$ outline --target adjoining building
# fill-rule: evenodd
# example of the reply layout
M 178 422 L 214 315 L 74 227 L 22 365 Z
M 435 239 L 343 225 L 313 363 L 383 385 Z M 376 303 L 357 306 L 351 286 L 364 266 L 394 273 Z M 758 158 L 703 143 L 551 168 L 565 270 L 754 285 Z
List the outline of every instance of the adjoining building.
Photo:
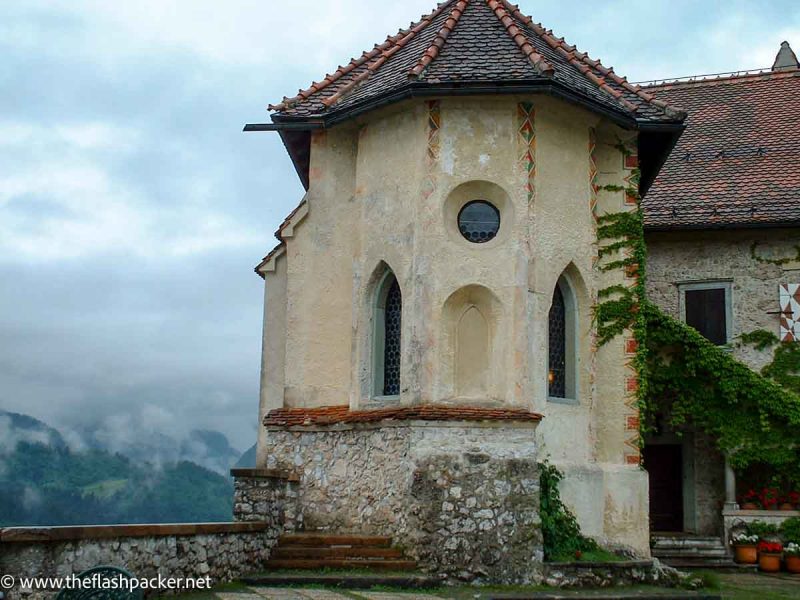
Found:
M 647 279 L 648 295 L 662 310 L 694 327 L 715 344 L 727 348 L 737 358 L 758 372 L 771 360 L 772 348 L 760 349 L 739 343 L 743 334 L 764 330 L 787 342 L 800 342 L 800 123 L 800 64 L 787 42 L 783 43 L 771 70 L 727 74 L 654 83 L 645 89 L 664 101 L 687 109 L 686 129 L 643 201 L 648 252 Z M 741 516 L 736 501 L 748 490 L 736 478 L 708 435 L 686 430 L 681 437 L 666 429 L 645 440 L 645 465 L 649 473 L 651 529 L 660 532 L 683 532 L 703 537 L 723 535 L 723 511 L 733 518 Z

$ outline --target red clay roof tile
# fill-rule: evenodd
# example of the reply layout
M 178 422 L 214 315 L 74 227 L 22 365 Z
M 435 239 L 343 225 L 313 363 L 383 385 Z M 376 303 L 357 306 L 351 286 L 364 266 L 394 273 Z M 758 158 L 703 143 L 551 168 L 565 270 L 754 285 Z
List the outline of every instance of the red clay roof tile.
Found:
M 643 201 L 646 228 L 652 229 L 711 228 L 757 226 L 800 226 L 800 81 L 800 69 L 759 73 L 658 85 L 647 89 L 657 98 L 686 107 L 689 111 L 686 129 Z
M 378 422 L 388 420 L 460 421 L 477 421 L 498 420 L 532 422 L 537 422 L 542 419 L 542 415 L 523 409 L 498 409 L 474 407 L 462 407 L 438 405 L 418 405 L 406 407 L 394 407 L 372 410 L 350 411 L 349 406 L 334 406 L 314 408 L 283 408 L 270 411 L 264 419 L 264 426 L 306 426 Z

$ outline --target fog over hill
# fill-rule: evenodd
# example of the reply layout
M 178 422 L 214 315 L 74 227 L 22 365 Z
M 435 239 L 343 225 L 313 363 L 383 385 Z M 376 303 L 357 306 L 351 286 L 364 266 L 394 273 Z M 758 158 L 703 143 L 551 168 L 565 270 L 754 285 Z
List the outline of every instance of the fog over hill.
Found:
M 193 431 L 184 440 L 174 440 L 158 433 L 140 438 L 140 446 L 124 436 L 114 440 L 107 429 L 96 427 L 79 432 L 62 432 L 30 416 L 0 410 L 0 526 L 225 521 L 232 518 L 232 484 L 227 471 L 240 457 L 222 433 L 211 431 Z

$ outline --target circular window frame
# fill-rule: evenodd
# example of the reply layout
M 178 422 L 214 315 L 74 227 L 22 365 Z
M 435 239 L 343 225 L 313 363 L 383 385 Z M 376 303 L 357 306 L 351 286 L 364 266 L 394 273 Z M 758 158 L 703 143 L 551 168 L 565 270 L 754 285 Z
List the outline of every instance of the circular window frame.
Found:
M 489 200 L 482 198 L 478 198 L 467 202 L 459 209 L 456 222 L 458 230 L 462 237 L 468 242 L 472 244 L 485 244 L 490 242 L 498 236 L 502 225 L 502 216 L 499 208 Z M 484 205 L 490 208 L 496 216 L 496 228 L 491 233 L 491 237 L 481 240 L 474 240 L 462 231 L 462 225 L 461 220 L 464 213 L 469 207 L 476 205 Z
M 515 207 L 509 194 L 500 186 L 493 182 L 482 180 L 469 180 L 454 186 L 448 193 L 442 205 L 442 225 L 450 241 L 465 251 L 472 253 L 481 253 L 505 243 L 509 240 L 516 220 Z M 499 229 L 493 238 L 484 242 L 477 243 L 467 239 L 460 230 L 458 217 L 465 206 L 473 201 L 481 201 L 489 203 L 498 211 L 500 219 Z

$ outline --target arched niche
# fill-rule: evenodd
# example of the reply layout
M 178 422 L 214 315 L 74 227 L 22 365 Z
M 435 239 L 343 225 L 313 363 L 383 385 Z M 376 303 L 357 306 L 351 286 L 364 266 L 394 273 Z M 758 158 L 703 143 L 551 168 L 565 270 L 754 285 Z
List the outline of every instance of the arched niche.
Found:
M 501 303 L 489 289 L 480 285 L 467 285 L 449 296 L 443 307 L 443 326 L 442 361 L 443 387 L 446 398 L 480 403 L 495 400 L 499 397 L 497 376 L 502 360 L 497 341 L 497 333 L 502 311 Z

